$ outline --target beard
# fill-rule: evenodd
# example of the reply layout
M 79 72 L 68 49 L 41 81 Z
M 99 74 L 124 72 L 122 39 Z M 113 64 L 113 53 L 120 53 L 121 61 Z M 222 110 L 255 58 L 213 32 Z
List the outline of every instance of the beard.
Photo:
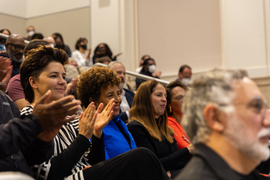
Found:
M 268 145 L 268 143 L 263 144 L 260 142 L 260 138 L 270 134 L 270 128 L 265 128 L 260 131 L 256 137 L 253 136 L 251 131 L 247 125 L 241 120 L 240 120 L 235 116 L 237 115 L 232 115 L 225 131 L 224 130 L 224 134 L 229 143 L 237 149 L 248 156 L 249 157 L 256 160 L 263 161 L 267 160 L 268 159 L 270 155 L 270 151 Z
M 123 89 L 125 82 L 121 81 L 120 85 L 119 83 L 119 88 L 120 90 Z
M 8 54 L 12 61 L 17 62 L 18 63 L 23 61 L 23 54 L 20 53 L 13 53 L 10 48 L 9 46 L 8 50 Z M 21 58 L 19 59 L 16 58 L 16 56 L 17 54 L 21 54 Z

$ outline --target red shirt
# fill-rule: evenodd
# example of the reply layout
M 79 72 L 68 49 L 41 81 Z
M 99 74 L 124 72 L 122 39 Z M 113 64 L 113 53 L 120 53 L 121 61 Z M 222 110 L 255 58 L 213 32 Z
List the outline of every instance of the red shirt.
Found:
M 172 129 L 173 127 L 174 133 L 175 131 L 174 137 L 177 142 L 177 147 L 178 145 L 179 150 L 184 148 L 190 145 L 190 140 L 188 136 L 186 134 L 184 130 L 180 124 L 171 116 L 169 116 L 168 119 L 168 124 Z

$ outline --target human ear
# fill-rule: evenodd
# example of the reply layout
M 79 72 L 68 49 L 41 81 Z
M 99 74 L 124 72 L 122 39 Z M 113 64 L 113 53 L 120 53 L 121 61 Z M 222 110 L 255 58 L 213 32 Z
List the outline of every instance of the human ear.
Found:
M 35 78 L 31 76 L 30 78 L 29 76 L 29 82 L 32 88 L 37 89 L 38 87 L 36 81 L 36 79 Z
M 224 131 L 225 128 L 224 115 L 214 104 L 210 104 L 206 105 L 203 111 L 203 113 L 205 120 L 207 124 L 212 130 L 220 132 Z

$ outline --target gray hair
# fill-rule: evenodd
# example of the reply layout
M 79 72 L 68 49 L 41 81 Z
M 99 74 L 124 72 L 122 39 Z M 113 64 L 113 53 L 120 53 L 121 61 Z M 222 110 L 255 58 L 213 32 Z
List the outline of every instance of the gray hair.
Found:
M 191 90 L 187 91 L 184 100 L 182 107 L 182 111 L 184 115 L 182 121 L 183 128 L 184 128 L 192 143 L 195 144 L 207 141 L 210 134 L 211 134 L 211 130 L 208 126 L 204 118 L 203 111 L 207 104 L 213 104 L 221 110 L 227 114 L 232 113 L 234 110 L 233 106 L 230 105 L 235 96 L 234 89 L 234 82 L 242 79 L 247 75 L 246 71 L 240 70 L 225 70 L 215 69 L 215 70 L 205 73 L 193 81 Z
M 108 68 L 113 69 L 114 64 L 122 64 L 123 66 L 125 65 L 121 62 L 117 61 L 111 61 L 107 66 Z

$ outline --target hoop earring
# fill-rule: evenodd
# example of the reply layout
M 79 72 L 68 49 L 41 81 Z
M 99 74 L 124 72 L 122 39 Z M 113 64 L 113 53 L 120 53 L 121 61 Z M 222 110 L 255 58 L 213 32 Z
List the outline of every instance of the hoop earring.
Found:
M 172 107 L 169 107 L 169 110 L 171 114 L 172 112 Z

